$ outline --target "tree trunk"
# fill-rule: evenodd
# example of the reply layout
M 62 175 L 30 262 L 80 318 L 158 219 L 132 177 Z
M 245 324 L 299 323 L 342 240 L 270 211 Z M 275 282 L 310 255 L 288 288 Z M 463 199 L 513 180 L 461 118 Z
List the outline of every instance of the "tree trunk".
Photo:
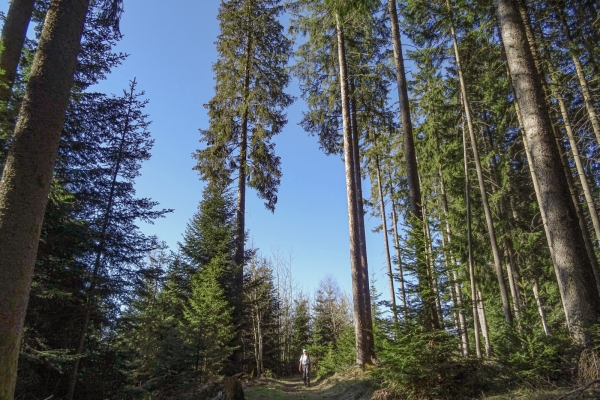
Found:
M 66 400 L 72 400 L 74 395 L 81 358 L 84 350 L 89 324 L 91 318 L 92 306 L 95 300 L 95 292 L 98 276 L 100 272 L 102 256 L 104 252 L 108 228 L 111 222 L 111 216 L 113 208 L 117 181 L 123 157 L 126 136 L 130 129 L 131 108 L 134 97 L 135 78 L 130 88 L 128 109 L 121 135 L 116 161 L 112 172 L 110 189 L 100 233 L 100 240 L 96 251 L 94 264 L 89 287 L 86 293 L 85 300 L 85 314 L 76 349 L 74 354 L 76 358 L 71 373 Z
M 485 347 L 486 355 L 489 359 L 493 355 L 492 350 L 487 321 L 485 309 L 483 299 L 480 291 L 477 291 L 477 300 L 478 306 L 479 320 L 481 324 L 482 334 L 484 338 L 485 342 Z
M 455 307 L 458 309 L 458 329 L 461 336 L 463 353 L 463 356 L 468 357 L 470 352 L 466 318 L 465 312 L 463 308 L 463 301 L 461 288 L 458 276 L 456 259 L 451 249 L 448 249 L 449 259 L 452 264 L 452 275 L 450 281 L 454 290 L 454 296 L 456 303 Z M 442 203 L 445 220 L 445 225 L 448 247 L 450 247 L 452 240 L 452 233 L 449 218 L 448 203 L 444 180 L 444 176 L 441 168 L 439 169 L 440 181 L 440 190 L 442 199 Z M 441 232 L 442 240 L 444 237 L 443 231 Z
M 501 224 L 502 242 L 504 249 L 504 257 L 512 302 L 514 314 L 520 329 L 521 309 L 522 299 L 520 293 L 519 283 L 520 279 L 520 274 L 508 228 L 505 226 L 509 221 L 507 209 L 505 202 L 504 197 L 500 196 L 498 200 L 497 212 L 501 220 L 506 223 Z M 491 176 L 496 187 L 501 187 L 501 181 L 497 159 L 501 156 L 493 140 L 492 134 L 489 128 L 489 124 L 484 113 L 483 118 L 485 135 L 484 136 L 487 149 L 485 150 L 494 154 L 490 159 L 490 168 Z M 495 188 L 490 191 L 494 194 Z
M 2 30 L 1 41 L 4 49 L 0 54 L 0 69 L 4 71 L 4 74 L 0 76 L 0 101 L 6 102 L 9 100 L 11 91 L 15 80 L 23 46 L 26 38 L 27 31 L 34 8 L 35 0 L 12 0 L 7 13 Z
M 539 191 L 537 195 L 538 202 L 544 210 L 548 226 L 549 242 L 553 248 L 554 264 L 562 300 L 566 311 L 567 323 L 576 343 L 582 346 L 590 345 L 589 334 L 585 329 L 595 322 L 600 314 L 600 299 L 596 286 L 593 272 L 583 244 L 583 236 L 576 221 L 577 217 L 554 141 L 550 120 L 541 86 L 532 55 L 529 48 L 524 27 L 515 0 L 495 0 L 497 16 L 499 22 L 513 84 L 532 158 L 529 160 L 536 172 Z
M 52 177 L 52 172 L 73 80 L 83 27 L 88 6 L 88 0 L 53 0 L 50 5 L 35 57 L 11 147 L 0 185 L 0 276 L 0 365 L 0 400 L 12 399 L 16 381 L 17 363 L 21 337 L 39 239 Z
M 539 286 L 537 280 L 534 280 L 533 285 L 533 291 L 537 306 L 539 314 L 540 314 L 541 320 L 545 335 L 548 336 L 550 333 L 550 331 L 546 321 L 545 311 L 543 305 L 541 298 L 539 294 Z
M 397 225 L 397 220 L 396 207 L 394 197 L 393 183 L 390 174 L 389 178 L 390 190 L 390 194 L 392 210 L 392 214 L 394 237 L 394 243 L 396 250 L 397 259 L 398 267 L 398 274 L 400 285 L 400 292 L 402 304 L 402 310 L 405 322 L 407 321 L 407 302 L 406 297 L 404 277 L 402 261 L 398 230 Z
M 579 226 L 583 237 L 584 244 L 596 281 L 597 288 L 600 294 L 600 268 L 589 233 L 585 217 L 579 203 L 579 196 L 573 180 L 570 164 L 563 145 L 555 128 L 554 124 L 551 124 L 552 133 L 554 137 L 557 150 L 560 155 L 563 168 L 570 194 L 578 219 Z M 537 72 L 540 77 L 544 98 L 549 98 L 550 92 L 539 60 L 540 60 L 536 39 L 526 6 L 523 0 L 518 1 L 520 15 L 524 23 L 525 30 L 530 50 L 533 56 Z M 520 125 L 523 126 L 523 124 L 517 102 L 515 104 L 517 115 L 520 119 Z M 538 35 L 543 44 L 542 32 L 538 25 L 537 27 Z M 545 217 L 542 213 L 547 238 L 549 238 Z M 552 247 L 549 241 L 549 247 L 552 255 Z M 534 186 L 538 184 L 534 179 Z M 530 162 L 530 168 L 532 172 L 533 170 Z M 523 135 L 524 141 L 526 141 L 525 135 Z M 531 160 L 529 154 L 527 159 Z
M 423 216 L 423 232 L 426 243 L 426 253 L 425 251 L 427 269 L 428 273 L 430 288 L 434 296 L 437 318 L 441 329 L 444 329 L 444 324 L 438 285 L 438 279 L 433 252 L 432 242 L 427 211 L 426 202 L 424 198 L 422 204 Z
M 384 246 L 388 270 L 388 280 L 390 291 L 390 297 L 392 309 L 392 314 L 394 325 L 398 327 L 398 320 L 395 294 L 393 276 L 391 260 L 389 248 L 386 211 L 385 210 L 384 193 L 382 188 L 381 175 L 379 163 L 377 156 L 375 158 L 375 162 L 380 203 L 380 211 L 382 219 L 382 225 L 384 241 Z
M 472 226 L 470 194 L 470 186 L 468 162 L 467 138 L 464 120 L 462 125 L 464 168 L 465 176 L 465 189 L 466 211 L 467 237 L 469 275 L 470 279 L 472 308 L 474 328 L 474 335 L 476 351 L 476 357 L 481 360 L 482 356 L 481 345 L 479 332 L 479 323 L 477 301 L 477 296 L 475 274 L 472 239 Z
M 413 232 L 420 235 L 418 226 L 423 223 L 421 204 L 421 193 L 418 174 L 416 154 L 413 135 L 407 84 L 402 51 L 401 39 L 399 30 L 397 10 L 395 0 L 388 0 L 388 10 L 390 17 L 396 74 L 396 78 L 398 86 L 399 106 L 400 119 L 404 138 L 404 149 L 406 161 L 408 186 L 412 219 Z M 418 240 L 417 247 L 417 270 L 421 295 L 424 309 L 425 324 L 428 329 L 440 329 L 440 322 L 437 315 L 435 301 L 429 293 L 427 282 L 427 266 L 422 260 L 425 253 L 425 247 L 422 240 Z
M 236 267 L 235 278 L 235 282 L 237 297 L 234 301 L 233 319 L 235 326 L 241 326 L 243 321 L 242 301 L 245 255 L 245 211 L 247 168 L 248 136 L 248 98 L 250 87 L 250 79 L 252 67 L 253 50 L 252 45 L 252 35 L 248 34 L 246 47 L 243 95 L 244 107 L 241 118 L 241 122 L 239 150 L 238 189 L 236 211 L 236 247 L 234 260 Z M 237 329 L 235 342 L 238 347 L 233 352 L 231 359 L 233 362 L 233 372 L 240 372 L 242 369 L 243 356 L 242 341 L 242 329 Z
M 360 230 L 357 219 L 358 214 L 356 198 L 356 190 L 352 136 L 348 83 L 347 64 L 345 50 L 345 41 L 343 29 L 340 25 L 339 16 L 337 16 L 336 26 L 339 63 L 340 93 L 342 102 L 344 154 L 347 196 L 350 245 L 350 257 L 352 273 L 352 286 L 354 310 L 354 321 L 356 341 L 356 365 L 361 366 L 372 363 L 371 351 L 369 347 L 369 340 L 368 336 L 372 330 L 372 322 L 365 313 L 365 308 L 370 308 L 370 304 L 367 304 L 364 289 L 363 275 L 361 270 L 360 243 Z
M 564 126 L 566 131 L 570 146 L 573 161 L 574 160 L 579 179 L 584 195 L 596 237 L 596 240 L 600 240 L 600 222 L 592 193 L 590 189 L 583 164 L 580 156 L 577 142 L 570 121 L 566 105 L 564 99 L 560 93 L 555 93 L 555 97 L 558 101 Z
M 370 293 L 366 238 L 364 220 L 364 212 L 360 155 L 359 137 L 358 130 L 356 106 L 356 100 L 354 97 L 354 83 L 353 79 L 349 79 L 350 98 L 349 98 L 351 115 L 352 131 L 353 163 L 355 175 L 357 216 L 357 221 L 359 230 L 360 248 L 360 270 L 362 275 L 363 291 L 365 298 L 365 317 L 368 321 L 372 321 L 372 317 Z M 369 356 L 372 360 L 375 356 L 374 351 L 374 339 L 372 330 L 365 331 Z M 368 323 L 372 327 L 372 322 Z
M 456 65 L 459 79 L 462 101 L 466 117 L 478 179 L 487 226 L 490 243 L 494 260 L 494 265 L 499 287 L 506 324 L 512 327 L 512 315 L 510 303 L 502 269 L 502 261 L 499 249 L 494 225 L 487 195 L 476 138 L 472 118 L 470 105 L 463 73 L 457 39 L 453 23 L 450 28 L 453 41 Z M 450 12 L 451 6 L 449 0 L 445 1 Z
M 575 67 L 576 73 L 581 89 L 584 100 L 584 103 L 597 141 L 600 145 L 600 122 L 594 106 L 593 100 L 587 79 L 586 79 L 582 64 L 577 53 L 572 50 L 571 49 L 570 54 Z M 568 47 L 572 49 L 578 47 L 574 42 L 561 5 L 555 3 L 555 7 L 557 10 L 558 14 L 563 30 L 568 42 Z

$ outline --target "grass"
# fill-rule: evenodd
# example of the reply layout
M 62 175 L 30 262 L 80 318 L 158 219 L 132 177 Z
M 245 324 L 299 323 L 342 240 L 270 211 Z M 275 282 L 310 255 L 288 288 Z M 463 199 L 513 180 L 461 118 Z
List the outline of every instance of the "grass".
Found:
M 248 400 L 308 400 L 313 399 L 368 400 L 376 389 L 372 382 L 362 371 L 353 369 L 326 379 L 315 380 L 311 383 L 311 387 L 304 387 L 300 375 L 280 380 L 272 379 L 262 379 L 245 387 L 245 398 Z

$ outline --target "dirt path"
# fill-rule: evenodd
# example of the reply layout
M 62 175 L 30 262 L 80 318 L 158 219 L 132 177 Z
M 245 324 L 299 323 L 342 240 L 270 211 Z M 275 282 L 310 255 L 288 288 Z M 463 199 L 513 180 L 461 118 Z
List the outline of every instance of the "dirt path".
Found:
M 279 380 L 273 379 L 263 379 L 250 383 L 244 388 L 246 400 L 292 400 L 325 399 L 356 400 L 369 399 L 374 390 L 370 381 L 362 376 L 347 376 L 340 378 L 335 377 L 324 380 L 313 380 L 310 387 L 304 386 L 300 375 Z

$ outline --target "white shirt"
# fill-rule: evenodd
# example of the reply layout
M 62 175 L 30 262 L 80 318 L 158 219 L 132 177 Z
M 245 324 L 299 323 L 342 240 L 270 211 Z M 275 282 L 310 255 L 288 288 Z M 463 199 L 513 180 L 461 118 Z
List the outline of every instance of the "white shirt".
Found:
M 302 356 L 300 358 L 300 363 L 304 365 L 309 364 L 310 364 L 310 358 L 308 354 L 302 354 Z

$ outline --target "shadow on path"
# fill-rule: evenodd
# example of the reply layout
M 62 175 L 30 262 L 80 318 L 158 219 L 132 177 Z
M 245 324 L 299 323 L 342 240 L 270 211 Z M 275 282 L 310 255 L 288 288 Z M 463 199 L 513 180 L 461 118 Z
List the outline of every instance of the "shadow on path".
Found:
M 320 399 L 361 400 L 370 398 L 375 389 L 370 381 L 363 376 L 357 376 L 347 375 L 342 378 L 334 377 L 323 380 L 316 379 L 311 382 L 311 387 L 305 387 L 303 383 L 300 375 L 298 375 L 278 380 L 274 379 L 263 379 L 250 383 L 244 388 L 246 400 L 297 400 Z

